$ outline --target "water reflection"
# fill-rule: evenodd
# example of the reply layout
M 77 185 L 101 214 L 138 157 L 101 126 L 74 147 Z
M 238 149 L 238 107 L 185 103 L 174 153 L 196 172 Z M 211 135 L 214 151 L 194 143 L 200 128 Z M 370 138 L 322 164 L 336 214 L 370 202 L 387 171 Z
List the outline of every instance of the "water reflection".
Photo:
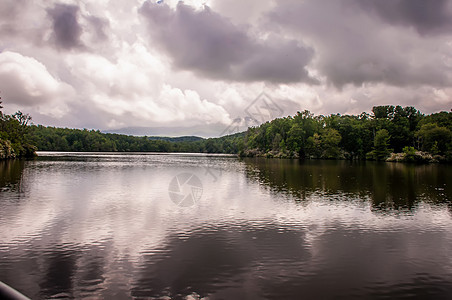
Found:
M 392 163 L 335 161 L 308 161 L 253 158 L 254 159 L 244 159 L 246 166 L 247 175 L 261 184 L 267 185 L 277 192 L 291 193 L 301 200 L 306 200 L 316 194 L 335 199 L 339 196 L 348 196 L 364 198 L 370 197 L 374 209 L 404 209 L 411 210 L 421 201 L 437 204 L 443 204 L 450 205 L 452 193 L 452 187 L 447 185 L 448 180 L 452 175 L 452 168 L 447 165 L 423 165 Z
M 22 176 L 22 173 L 24 169 L 25 161 L 21 160 L 0 160 L 0 191 L 15 190 L 20 189 L 20 180 Z
M 450 205 L 450 188 L 445 183 L 451 171 L 446 166 L 356 163 L 323 161 L 303 162 L 284 160 L 247 159 L 242 161 L 232 157 L 192 155 L 112 154 L 48 154 L 34 161 L 12 162 L 1 167 L 0 254 L 0 279 L 34 299 L 78 299 L 82 298 L 125 299 L 160 299 L 167 297 L 178 299 L 208 297 L 212 299 L 243 299 L 420 298 L 448 299 L 452 297 L 452 261 L 450 257 L 452 246 L 452 217 L 445 205 Z M 169 197 L 168 186 L 174 176 L 183 172 L 193 172 L 203 181 L 203 196 L 196 206 L 185 208 L 176 206 Z M 206 170 L 206 166 L 215 169 L 217 177 L 213 178 Z
M 225 225 L 207 229 L 200 228 L 183 240 L 177 235 L 170 236 L 165 247 L 145 252 L 143 262 L 140 266 L 137 276 L 138 280 L 134 284 L 132 295 L 138 297 L 163 296 L 179 297 L 196 294 L 201 296 L 212 295 L 221 299 L 239 299 L 248 293 L 250 298 L 257 298 L 251 292 L 258 292 L 256 288 L 260 283 L 260 278 L 271 276 L 275 279 L 283 277 L 282 270 L 278 267 L 290 261 L 296 263 L 290 267 L 294 270 L 310 258 L 310 253 L 303 244 L 303 234 L 294 229 L 287 228 L 284 232 L 268 223 L 268 228 L 245 225 L 240 228 Z M 262 264 L 262 260 L 270 263 Z M 284 272 L 291 271 L 287 268 Z M 148 290 L 151 285 L 153 290 Z

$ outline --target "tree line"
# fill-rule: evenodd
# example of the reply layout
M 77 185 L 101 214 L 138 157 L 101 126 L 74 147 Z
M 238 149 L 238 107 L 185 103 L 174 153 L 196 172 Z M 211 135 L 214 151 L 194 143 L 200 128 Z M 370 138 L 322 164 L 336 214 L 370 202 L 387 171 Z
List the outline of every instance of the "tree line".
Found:
M 33 125 L 28 127 L 27 139 L 36 146 L 39 150 L 48 151 L 83 151 L 90 152 L 94 151 L 107 152 L 173 152 L 196 153 L 239 153 L 238 147 L 239 141 L 243 134 L 239 134 L 217 139 L 206 139 L 189 137 L 185 138 L 176 138 L 150 137 L 144 136 L 140 137 L 127 135 L 107 133 L 103 133 L 98 130 L 60 128 L 52 127 L 47 127 L 40 125 Z
M 28 129 L 28 125 L 31 120 L 30 116 L 19 111 L 11 115 L 4 114 L 1 109 L 3 108 L 1 100 L 0 103 L 0 159 L 4 159 L 20 157 L 32 157 L 35 155 L 36 147 L 28 141 L 26 136 Z
M 0 110 L 0 139 L 3 144 L 9 144 L 12 152 L 19 156 L 31 156 L 35 149 L 46 151 L 159 152 L 218 153 L 237 154 L 243 156 L 256 156 L 310 159 L 392 160 L 417 161 L 427 160 L 436 161 L 452 161 L 452 112 L 442 112 L 425 115 L 412 106 L 406 107 L 388 105 L 384 106 L 375 106 L 370 114 L 364 112 L 358 115 L 347 115 L 333 114 L 328 116 L 316 115 L 306 110 L 293 116 L 275 119 L 258 126 L 249 128 L 244 132 L 223 137 L 206 139 L 189 137 L 179 138 L 140 137 L 108 133 L 103 133 L 98 130 L 60 128 L 29 124 L 31 117 L 18 111 L 15 115 L 4 115 Z
M 337 159 L 386 160 L 394 153 L 403 153 L 403 160 L 421 160 L 425 158 L 436 160 L 452 160 L 452 112 L 440 112 L 429 115 L 425 115 L 413 107 L 406 107 L 387 105 L 373 107 L 372 114 L 348 115 L 333 114 L 328 116 L 321 115 L 317 116 L 308 111 L 299 112 L 294 116 L 276 119 L 256 127 L 248 129 L 245 135 L 241 155 L 248 156 L 286 157 Z

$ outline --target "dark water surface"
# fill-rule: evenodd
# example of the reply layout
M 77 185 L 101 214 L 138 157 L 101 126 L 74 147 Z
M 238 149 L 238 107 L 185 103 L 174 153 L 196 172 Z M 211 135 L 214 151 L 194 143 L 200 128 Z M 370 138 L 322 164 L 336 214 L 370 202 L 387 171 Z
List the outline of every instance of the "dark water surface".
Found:
M 99 298 L 112 299 L 347 299 L 452 299 L 452 167 L 444 165 L 410 165 L 394 163 L 364 163 L 251 159 L 241 160 L 233 157 L 173 154 L 42 153 L 36 161 L 0 162 L 0 279 L 33 299 Z

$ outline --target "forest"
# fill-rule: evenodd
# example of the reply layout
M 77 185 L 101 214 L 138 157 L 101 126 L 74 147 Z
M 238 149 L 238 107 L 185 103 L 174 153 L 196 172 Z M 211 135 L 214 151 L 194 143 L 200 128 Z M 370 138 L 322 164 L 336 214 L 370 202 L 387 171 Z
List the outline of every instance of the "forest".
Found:
M 3 114 L 2 109 L 2 103 L 0 100 L 0 159 L 5 159 L 25 157 L 31 157 L 35 156 L 37 148 L 31 143 L 29 141 L 27 137 L 27 133 L 29 129 L 29 123 L 31 120 L 30 116 L 19 111 L 12 115 Z
M 308 111 L 298 112 L 294 117 L 279 118 L 253 128 L 249 128 L 244 137 L 242 155 L 249 156 L 288 157 L 332 159 L 386 160 L 405 161 L 452 161 L 452 112 L 440 112 L 429 115 L 425 115 L 412 106 L 406 107 L 388 105 L 373 107 L 371 115 L 365 112 L 358 115 L 345 115 L 335 114 L 327 116 L 320 115 L 316 116 Z
M 97 130 L 59 128 L 31 125 L 28 130 L 27 138 L 32 144 L 36 145 L 39 150 L 50 151 L 85 151 L 89 152 L 93 151 L 108 152 L 173 152 L 196 153 L 229 153 L 234 154 L 240 152 L 237 146 L 243 134 L 238 134 L 218 139 L 205 139 L 194 137 L 168 138 L 160 137 L 135 136 L 107 133 L 103 133 Z
M 415 108 L 410 106 L 406 107 L 387 105 L 373 107 L 371 114 L 364 112 L 359 115 L 346 115 L 334 114 L 327 116 L 313 114 L 306 110 L 295 115 L 276 119 L 255 127 L 251 127 L 244 132 L 222 137 L 205 139 L 196 137 L 167 138 L 161 137 L 132 136 L 108 133 L 103 133 L 97 130 L 60 128 L 29 124 L 31 117 L 19 111 L 13 115 L 4 115 L 0 112 L 0 149 L 10 149 L 10 156 L 20 157 L 33 156 L 35 150 L 54 151 L 149 152 L 221 153 L 252 157 L 257 156 L 284 158 L 319 159 L 338 159 L 361 160 L 439 162 L 452 161 L 452 112 L 442 112 L 425 115 Z

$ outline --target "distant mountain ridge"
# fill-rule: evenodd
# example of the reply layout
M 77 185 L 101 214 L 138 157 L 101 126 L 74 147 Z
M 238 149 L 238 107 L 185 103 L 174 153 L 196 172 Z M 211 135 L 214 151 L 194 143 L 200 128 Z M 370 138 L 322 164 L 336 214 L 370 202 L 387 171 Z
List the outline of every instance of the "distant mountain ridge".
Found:
M 173 137 L 155 136 L 151 136 L 147 138 L 150 140 L 168 141 L 171 142 L 192 142 L 197 141 L 204 140 L 204 138 L 196 136 L 187 136 Z
M 101 132 L 106 133 L 123 134 L 127 135 L 142 136 L 155 137 L 153 136 L 170 137 L 174 137 L 195 136 L 204 138 L 219 137 L 225 131 L 226 125 L 219 123 L 213 123 L 215 124 L 204 125 L 206 124 L 192 126 L 182 127 L 174 126 L 176 127 L 128 127 L 113 129 L 101 129 Z

